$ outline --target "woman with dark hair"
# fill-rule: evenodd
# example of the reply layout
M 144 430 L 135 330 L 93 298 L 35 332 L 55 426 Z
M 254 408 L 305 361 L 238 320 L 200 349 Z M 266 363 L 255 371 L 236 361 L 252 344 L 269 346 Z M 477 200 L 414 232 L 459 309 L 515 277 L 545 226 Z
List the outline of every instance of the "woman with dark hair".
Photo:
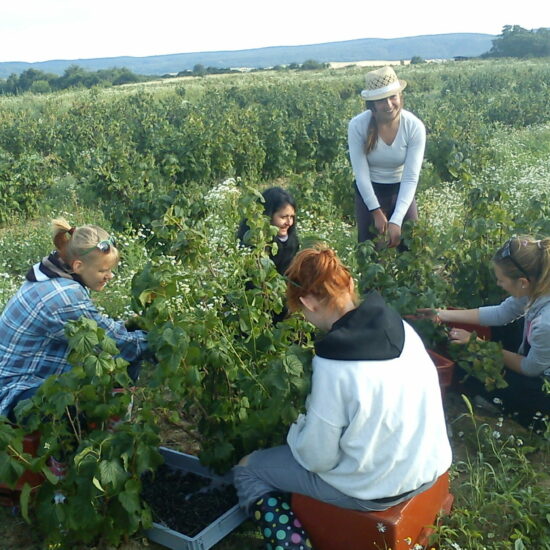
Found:
M 365 78 L 365 88 L 360 95 L 366 102 L 366 110 L 352 119 L 348 127 L 348 142 L 350 158 L 355 179 L 356 197 L 356 211 L 359 242 L 381 236 L 391 248 L 401 244 L 401 226 L 404 221 L 418 219 L 415 195 L 424 153 L 426 134 L 424 125 L 415 115 L 404 109 L 402 93 L 408 82 L 398 79 L 392 67 L 383 67 L 368 73 Z
M 271 225 L 278 227 L 278 232 L 274 239 L 277 245 L 277 252 L 271 256 L 277 270 L 280 274 L 284 274 L 298 250 L 299 244 L 296 228 L 296 204 L 294 199 L 289 192 L 280 187 L 271 187 L 262 192 L 264 200 L 264 214 L 270 218 Z M 237 236 L 241 244 L 246 244 L 246 234 L 249 228 L 246 220 L 243 220 L 238 229 Z
M 298 493 L 344 508 L 359 510 L 384 510 L 430 488 L 451 465 L 451 451 L 447 435 L 437 371 L 417 333 L 375 292 L 369 293 L 360 304 L 352 276 L 331 249 L 320 246 L 299 251 L 287 272 L 287 298 L 290 311 L 301 311 L 307 320 L 324 332 L 316 341 L 311 392 L 306 402 L 306 413 L 299 416 L 288 432 L 286 445 L 256 451 L 243 458 L 233 470 L 240 505 L 259 522 L 268 547 L 300 550 L 311 547 L 306 534 L 290 508 L 288 493 Z

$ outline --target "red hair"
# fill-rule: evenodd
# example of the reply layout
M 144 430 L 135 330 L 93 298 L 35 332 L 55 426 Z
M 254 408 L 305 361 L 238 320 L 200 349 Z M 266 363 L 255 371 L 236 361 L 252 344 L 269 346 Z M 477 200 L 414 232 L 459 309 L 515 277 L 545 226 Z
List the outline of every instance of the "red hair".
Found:
M 285 274 L 288 280 L 286 293 L 289 309 L 293 312 L 299 310 L 302 306 L 300 298 L 311 294 L 321 301 L 326 301 L 329 306 L 341 311 L 351 292 L 354 302 L 358 301 L 357 295 L 352 288 L 352 277 L 349 271 L 341 262 L 333 250 L 326 246 L 319 244 L 312 248 L 304 249 L 296 255 Z

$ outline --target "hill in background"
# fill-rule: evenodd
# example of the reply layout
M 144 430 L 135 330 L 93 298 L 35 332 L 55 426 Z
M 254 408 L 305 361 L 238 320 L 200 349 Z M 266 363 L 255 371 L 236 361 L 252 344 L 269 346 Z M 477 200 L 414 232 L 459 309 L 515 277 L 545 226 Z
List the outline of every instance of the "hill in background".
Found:
M 30 68 L 60 75 L 71 65 L 77 65 L 89 71 L 94 71 L 116 67 L 124 67 L 137 74 L 148 75 L 160 75 L 188 70 L 199 64 L 209 67 L 220 68 L 235 68 L 239 67 L 264 68 L 313 60 L 323 63 L 328 62 L 350 62 L 368 60 L 408 60 L 415 55 L 427 59 L 447 59 L 460 56 L 475 57 L 487 52 L 492 46 L 493 35 L 476 33 L 455 33 L 449 34 L 428 35 L 389 39 L 367 38 L 347 41 L 298 46 L 279 46 L 244 50 L 184 53 L 143 57 L 115 57 L 92 59 L 54 60 L 34 63 L 20 62 L 0 62 L 0 78 L 6 78 L 13 73 L 19 74 Z

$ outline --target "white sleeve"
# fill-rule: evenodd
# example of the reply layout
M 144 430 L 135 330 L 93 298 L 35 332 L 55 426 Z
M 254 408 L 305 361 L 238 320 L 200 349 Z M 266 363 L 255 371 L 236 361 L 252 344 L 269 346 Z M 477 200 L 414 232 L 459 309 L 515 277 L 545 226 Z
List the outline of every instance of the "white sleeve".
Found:
M 330 471 L 340 462 L 341 454 L 339 445 L 342 429 L 326 422 L 311 410 L 305 415 L 301 415 L 291 427 L 287 436 L 287 442 L 296 461 L 310 472 L 320 473 Z
M 360 115 L 351 120 L 348 126 L 348 145 L 351 164 L 357 187 L 366 207 L 370 210 L 378 209 L 380 205 L 373 188 L 370 175 L 370 171 L 365 151 L 365 146 L 370 118 L 364 120 Z
M 410 135 L 408 139 L 407 150 L 396 206 L 389 222 L 401 226 L 404 218 L 414 198 L 418 182 L 424 154 L 426 138 L 426 131 L 423 123 L 415 117 L 411 123 Z
M 319 365 L 318 357 L 314 357 L 311 393 L 308 397 L 307 414 L 299 416 L 296 422 L 291 426 L 287 436 L 287 442 L 296 460 L 305 468 L 310 471 L 319 473 L 329 471 L 339 464 L 341 458 L 340 441 L 342 432 L 346 427 L 345 415 L 341 398 L 340 385 L 334 380 L 333 369 L 325 367 Z

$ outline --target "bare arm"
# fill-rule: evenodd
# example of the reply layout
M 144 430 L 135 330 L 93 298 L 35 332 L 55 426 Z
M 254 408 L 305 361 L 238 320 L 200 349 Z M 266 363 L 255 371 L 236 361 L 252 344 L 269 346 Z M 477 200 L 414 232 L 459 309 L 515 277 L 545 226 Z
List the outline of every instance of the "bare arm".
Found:
M 520 374 L 525 375 L 521 368 L 521 363 L 524 358 L 524 356 L 507 350 L 503 350 L 504 365 L 509 369 Z
M 479 324 L 479 309 L 452 309 L 451 310 L 445 309 L 437 309 L 435 310 L 437 318 L 443 322 L 450 322 L 472 324 Z
M 454 323 L 479 324 L 479 309 L 438 309 L 422 308 L 417 310 L 415 317 L 418 319 L 429 319 L 433 321 L 437 321 Z

